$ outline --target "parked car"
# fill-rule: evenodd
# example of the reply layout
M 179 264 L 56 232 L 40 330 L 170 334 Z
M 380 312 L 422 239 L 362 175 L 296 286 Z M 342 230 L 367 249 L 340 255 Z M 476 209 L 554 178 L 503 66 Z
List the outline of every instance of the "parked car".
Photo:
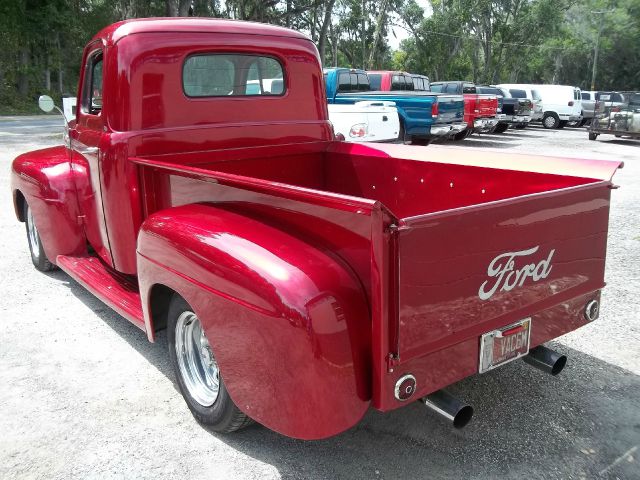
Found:
M 498 123 L 492 132 L 498 133 L 502 133 L 512 126 L 518 129 L 525 129 L 531 120 L 533 105 L 531 101 L 525 98 L 513 98 L 507 89 L 495 86 L 476 86 L 477 92 L 481 94 L 488 94 L 495 95 L 498 100 L 498 108 L 496 118 L 498 119 Z
M 461 81 L 445 81 L 441 82 L 431 82 L 431 91 L 452 94 L 462 94 L 464 97 L 464 118 L 467 125 L 466 130 L 454 136 L 454 140 L 461 140 L 465 138 L 473 132 L 483 133 L 492 131 L 498 125 L 498 119 L 496 118 L 498 106 L 498 98 L 494 95 L 488 95 L 478 94 L 473 83 Z
M 568 122 L 578 122 L 582 120 L 581 92 L 579 88 L 564 85 L 528 84 L 501 84 L 501 86 L 511 89 L 521 89 L 530 88 L 536 90 L 542 102 L 543 115 L 541 120 L 544 127 L 548 129 L 553 129 L 564 128 Z
M 341 68 L 328 68 L 324 70 L 326 94 L 328 104 L 351 104 L 361 101 L 373 100 L 380 101 L 394 101 L 400 118 L 400 139 L 417 142 L 431 141 L 438 138 L 447 137 L 466 128 L 463 122 L 464 102 L 462 95 L 439 95 L 429 92 L 413 90 L 413 80 L 410 75 L 401 73 L 396 80 L 396 85 L 401 86 L 401 90 L 396 91 L 384 90 L 372 90 L 368 74 L 364 70 Z M 376 88 L 391 88 L 391 76 L 382 76 L 390 81 L 381 80 L 381 87 L 377 86 L 377 80 L 373 81 Z
M 128 20 L 104 28 L 86 45 L 79 68 L 78 111 L 66 144 L 25 153 L 12 161 L 11 190 L 16 218 L 25 223 L 26 241 L 34 267 L 43 272 L 58 267 L 154 340 L 164 330 L 177 387 L 197 421 L 215 431 L 230 433 L 254 421 L 284 435 L 309 440 L 333 436 L 354 427 L 370 409 L 388 412 L 419 402 L 461 427 L 470 420 L 473 409 L 442 389 L 473 374 L 487 372 L 519 358 L 554 376 L 563 368 L 567 358 L 542 344 L 597 320 L 604 276 L 612 177 L 621 163 L 493 152 L 489 154 L 436 146 L 428 149 L 392 144 L 352 144 L 336 140 L 329 123 L 318 51 L 311 39 L 299 32 L 264 24 L 214 19 L 184 18 Z M 247 82 L 262 72 L 285 79 L 282 94 L 251 90 Z M 52 98 L 42 96 L 40 106 L 47 111 L 54 109 Z M 535 419 L 537 400 L 522 407 Z M 164 409 L 163 399 L 157 399 L 159 417 Z M 92 368 L 89 361 L 73 368 Z M 73 361 L 47 358 L 52 363 Z

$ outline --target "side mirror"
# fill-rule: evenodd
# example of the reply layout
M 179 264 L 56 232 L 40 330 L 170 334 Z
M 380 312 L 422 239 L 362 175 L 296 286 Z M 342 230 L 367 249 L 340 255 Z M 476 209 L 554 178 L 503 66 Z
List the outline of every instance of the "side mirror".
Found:
M 55 105 L 53 100 L 50 96 L 46 95 L 41 95 L 38 100 L 38 105 L 40 109 L 46 113 L 50 112 L 54 109 Z

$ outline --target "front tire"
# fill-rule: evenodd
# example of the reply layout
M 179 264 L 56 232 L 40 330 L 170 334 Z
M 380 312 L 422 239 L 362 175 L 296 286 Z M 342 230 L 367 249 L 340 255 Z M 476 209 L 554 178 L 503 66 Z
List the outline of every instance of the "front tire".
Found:
M 25 201 L 24 206 L 24 215 L 27 237 L 32 263 L 36 269 L 42 272 L 46 272 L 51 271 L 57 268 L 54 264 L 49 261 L 44 251 L 43 244 L 34 220 L 31 209 Z
M 560 122 L 558 115 L 552 112 L 550 113 L 545 113 L 542 121 L 544 128 L 549 129 L 555 129 L 559 128 Z
M 186 301 L 176 294 L 171 301 L 168 314 L 168 330 L 167 334 L 170 357 L 179 388 L 188 406 L 196 420 L 217 432 L 228 433 L 236 431 L 250 424 L 252 420 L 239 410 L 229 395 L 222 378 L 215 357 L 200 321 Z
M 588 136 L 589 140 L 595 141 L 597 139 L 598 135 L 599 134 L 589 132 Z

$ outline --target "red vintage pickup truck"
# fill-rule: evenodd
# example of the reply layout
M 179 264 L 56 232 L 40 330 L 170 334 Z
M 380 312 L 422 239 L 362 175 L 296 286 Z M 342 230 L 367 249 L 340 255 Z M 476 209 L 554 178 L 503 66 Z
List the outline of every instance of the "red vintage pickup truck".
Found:
M 519 358 L 555 374 L 567 359 L 541 344 L 597 319 L 604 273 L 611 179 L 620 162 L 541 157 L 439 147 L 355 144 L 335 140 L 329 120 L 317 47 L 301 33 L 266 25 L 207 19 L 155 19 L 120 22 L 99 32 L 83 52 L 76 121 L 69 124 L 67 144 L 20 155 L 12 164 L 12 190 L 17 218 L 25 223 L 32 262 L 40 271 L 59 267 L 155 340 L 158 330 L 167 329 L 169 351 L 180 389 L 195 418 L 217 431 L 231 432 L 254 420 L 285 435 L 309 440 L 332 436 L 356 424 L 370 407 L 386 412 L 419 400 L 462 427 L 470 418 L 472 408 L 441 390 L 450 384 Z M 282 89 L 255 88 L 265 79 L 282 79 Z

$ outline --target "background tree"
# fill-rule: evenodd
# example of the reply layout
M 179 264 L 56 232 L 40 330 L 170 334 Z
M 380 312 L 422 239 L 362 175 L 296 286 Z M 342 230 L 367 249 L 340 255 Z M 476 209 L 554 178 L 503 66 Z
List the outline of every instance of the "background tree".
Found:
M 414 0 L 4 0 L 0 5 L 0 114 L 36 111 L 36 97 L 43 92 L 56 97 L 75 93 L 83 47 L 94 34 L 108 24 L 124 19 L 165 15 L 214 17 L 256 21 L 279 25 L 306 32 L 316 43 L 324 65 L 374 69 L 390 68 L 425 74 L 434 80 L 467 79 L 478 82 L 539 82 L 572 84 L 585 89 L 590 86 L 596 39 L 600 31 L 596 89 L 640 89 L 640 0 L 431 0 L 423 10 Z M 395 52 L 387 41 L 392 28 L 403 29 L 410 35 Z

